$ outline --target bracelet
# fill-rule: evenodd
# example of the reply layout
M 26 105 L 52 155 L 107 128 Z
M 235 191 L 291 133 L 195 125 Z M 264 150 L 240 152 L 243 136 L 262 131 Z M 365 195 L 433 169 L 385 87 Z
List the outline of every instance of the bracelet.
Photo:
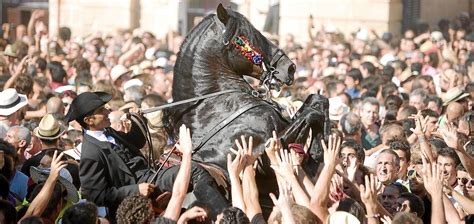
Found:
M 419 135 L 418 138 L 419 142 L 424 142 L 426 140 L 424 135 Z
M 380 214 L 376 213 L 370 216 L 368 215 L 366 215 L 366 218 L 376 218 L 380 217 Z

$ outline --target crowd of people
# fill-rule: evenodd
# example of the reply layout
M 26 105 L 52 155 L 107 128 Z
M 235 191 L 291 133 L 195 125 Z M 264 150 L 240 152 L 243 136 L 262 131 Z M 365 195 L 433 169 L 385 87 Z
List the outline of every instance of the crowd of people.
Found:
M 253 136 L 235 139 L 235 148 L 227 159 L 228 181 L 230 186 L 228 198 L 220 189 L 216 181 L 204 167 L 192 161 L 192 134 L 184 125 L 179 128 L 179 143 L 166 134 L 159 111 L 144 115 L 151 136 L 145 136 L 133 114 L 142 110 L 172 102 L 173 69 L 183 36 L 170 32 L 166 39 L 156 38 L 151 32 L 122 30 L 112 33 L 74 34 L 66 27 L 59 28 L 57 37 L 48 36 L 48 28 L 44 10 L 34 10 L 27 25 L 2 24 L 0 44 L 0 223 L 185 223 L 189 222 L 250 223 L 474 223 L 474 203 L 474 40 L 473 19 L 463 12 L 453 20 L 440 19 L 437 27 L 420 23 L 400 34 L 387 32 L 380 34 L 364 27 L 346 36 L 334 26 L 317 26 L 310 16 L 306 43 L 298 43 L 290 33 L 280 40 L 271 34 L 266 36 L 281 47 L 296 65 L 295 83 L 273 94 L 273 100 L 279 104 L 284 115 L 291 119 L 309 94 L 320 94 L 329 98 L 329 118 L 331 122 L 331 135 L 321 140 L 324 156 L 315 178 L 310 178 L 303 170 L 310 141 L 284 149 L 276 132 L 268 141 L 263 155 L 253 153 Z M 279 191 L 269 195 L 274 204 L 272 212 L 266 215 L 260 204 L 254 162 L 262 156 L 269 158 L 277 179 Z M 177 165 L 159 162 L 159 156 L 173 148 L 177 148 Z M 155 161 L 151 161 L 150 150 L 157 156 Z M 148 148 L 147 139 L 153 143 L 154 148 Z M 250 85 L 256 81 L 246 77 Z

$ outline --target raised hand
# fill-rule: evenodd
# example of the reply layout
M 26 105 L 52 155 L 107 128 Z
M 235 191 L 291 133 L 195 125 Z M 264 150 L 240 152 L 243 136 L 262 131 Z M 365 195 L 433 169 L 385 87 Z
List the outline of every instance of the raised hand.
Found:
M 342 199 L 343 199 L 344 194 L 343 191 L 343 178 L 337 174 L 334 174 L 331 179 L 330 192 L 330 194 L 329 195 L 331 200 L 333 200 L 333 202 L 338 202 Z
M 227 157 L 227 168 L 230 176 L 233 177 L 238 178 L 240 174 L 244 168 L 246 164 L 246 159 L 247 159 L 241 151 L 237 152 L 235 150 L 231 149 L 231 150 L 236 156 L 233 161 L 231 154 L 228 154 Z
M 287 181 L 283 181 L 279 182 L 279 196 L 277 200 L 276 196 L 272 193 L 269 194 L 269 195 L 273 202 L 276 209 L 280 211 L 282 214 L 283 223 L 294 223 L 294 221 L 291 212 L 291 207 L 294 202 L 291 186 L 291 184 L 286 182 Z
M 55 181 L 59 177 L 60 173 L 60 170 L 66 167 L 67 166 L 67 162 L 61 160 L 64 154 L 64 152 L 61 152 L 58 157 L 58 154 L 57 156 L 58 151 L 55 151 L 53 155 L 52 161 L 51 164 L 49 178 L 50 178 Z
M 31 57 L 29 55 L 25 55 L 27 56 L 23 57 L 19 64 L 17 65 L 16 69 L 15 74 L 18 75 L 24 72 L 28 63 L 29 62 Z
M 191 155 L 192 153 L 192 141 L 190 132 L 189 128 L 187 128 L 184 124 L 180 126 L 179 133 L 179 143 L 176 144 L 176 148 L 184 155 Z
M 370 211 L 374 212 L 376 211 L 377 203 L 377 186 L 376 179 L 373 174 L 370 174 L 370 176 L 365 176 L 365 185 L 360 185 L 360 194 L 362 202 L 364 203 L 367 209 L 368 210 L 372 210 Z
M 271 165 L 271 168 L 279 175 L 283 178 L 287 180 L 292 177 L 294 176 L 292 160 L 290 155 L 288 151 L 286 150 L 281 149 L 279 153 L 275 153 L 276 160 L 278 164 L 279 165 Z
M 414 114 L 408 117 L 415 120 L 415 128 L 410 128 L 410 129 L 416 136 L 427 134 L 428 136 L 431 134 L 429 130 L 427 130 L 428 116 L 424 117 L 421 115 L 421 111 L 419 111 L 415 116 Z
M 296 151 L 294 150 L 290 150 L 291 161 L 292 161 L 293 166 L 301 166 L 303 162 L 304 158 L 304 155 L 300 154 L 301 153 L 296 153 Z
M 443 139 L 449 147 L 454 149 L 455 150 L 459 149 L 458 148 L 458 139 L 456 127 L 451 123 L 445 123 L 439 130 L 440 134 L 442 135 Z
M 37 20 L 45 16 L 45 11 L 43 10 L 34 10 L 31 15 L 31 19 L 36 20 Z
M 323 141 L 325 140 L 321 140 L 321 144 L 323 148 L 324 152 L 324 164 L 333 167 L 335 167 L 337 163 L 337 159 L 339 154 L 341 142 L 341 138 L 333 134 L 333 135 L 330 136 L 328 141 L 328 145 Z
M 250 136 L 247 142 L 245 138 L 242 134 L 241 139 L 241 144 L 236 138 L 235 142 L 239 151 L 241 151 L 246 158 L 246 166 L 253 165 L 260 155 L 258 154 L 253 154 L 253 138 L 254 137 Z
M 427 192 L 433 197 L 442 195 L 443 191 L 443 179 L 441 170 L 438 167 L 436 163 L 428 164 L 424 158 L 423 160 L 423 183 Z
M 275 130 L 272 133 L 273 137 L 267 140 L 265 147 L 265 151 L 270 160 L 271 164 L 276 164 L 276 160 L 275 153 L 279 152 L 282 147 L 281 143 L 278 138 Z
M 207 217 L 207 212 L 202 208 L 198 206 L 195 206 L 187 210 L 182 214 L 177 223 L 180 224 L 187 223 L 187 221 L 196 219 L 199 222 L 204 222 Z

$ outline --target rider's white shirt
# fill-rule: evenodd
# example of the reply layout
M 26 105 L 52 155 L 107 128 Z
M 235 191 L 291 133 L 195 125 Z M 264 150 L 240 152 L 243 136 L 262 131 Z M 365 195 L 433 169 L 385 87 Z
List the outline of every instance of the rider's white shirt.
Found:
M 105 142 L 109 142 L 115 145 L 117 145 L 115 139 L 111 136 L 107 136 L 105 135 L 103 130 L 98 131 L 84 130 L 85 132 L 85 134 L 87 134 L 91 136 L 100 141 Z

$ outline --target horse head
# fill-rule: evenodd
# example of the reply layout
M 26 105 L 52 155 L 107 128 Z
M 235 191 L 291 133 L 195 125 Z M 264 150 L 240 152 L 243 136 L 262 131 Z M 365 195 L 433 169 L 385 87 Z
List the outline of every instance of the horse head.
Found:
M 290 85 L 294 82 L 295 65 L 284 52 L 261 34 L 245 17 L 238 13 L 224 8 L 220 3 L 217 9 L 217 18 L 225 27 L 222 33 L 222 43 L 225 45 L 228 52 L 227 59 L 231 68 L 238 74 L 245 75 L 260 79 L 261 83 L 269 88 L 279 89 L 283 84 Z
M 330 134 L 329 106 L 329 102 L 327 98 L 321 95 L 310 94 L 307 98 L 302 106 L 295 115 L 294 119 L 290 125 L 280 137 L 286 148 L 289 143 L 297 143 L 304 144 L 308 136 L 310 128 L 312 132 L 312 137 L 310 147 L 308 152 L 313 162 L 307 164 L 303 167 L 308 175 L 314 176 L 318 166 L 323 160 L 323 150 L 320 141 L 327 138 Z

